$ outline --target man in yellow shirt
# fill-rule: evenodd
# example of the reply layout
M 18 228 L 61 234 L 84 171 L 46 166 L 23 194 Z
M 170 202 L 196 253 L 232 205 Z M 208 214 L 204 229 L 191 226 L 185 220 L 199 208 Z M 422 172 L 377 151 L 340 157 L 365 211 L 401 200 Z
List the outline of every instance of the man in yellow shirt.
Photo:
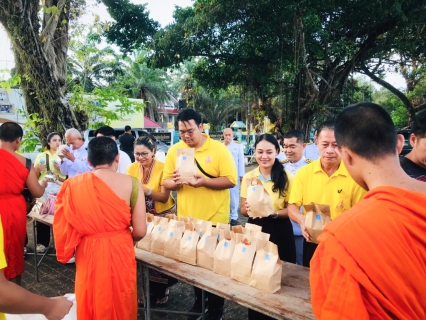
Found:
M 311 259 L 316 249 L 317 244 L 305 241 L 311 238 L 305 227 L 305 215 L 300 215 L 300 207 L 312 203 L 325 204 L 330 206 L 331 219 L 335 218 L 353 206 L 362 199 L 366 191 L 362 188 L 352 179 L 340 157 L 335 150 L 337 146 L 334 134 L 334 121 L 326 121 L 317 128 L 317 141 L 320 154 L 320 158 L 309 165 L 300 169 L 295 177 L 290 196 L 288 209 L 290 219 L 300 224 L 303 235 L 305 239 L 303 250 L 303 265 L 309 268 Z
M 237 173 L 232 155 L 226 146 L 218 141 L 213 140 L 209 136 L 202 133 L 202 124 L 201 117 L 194 109 L 183 109 L 178 116 L 178 128 L 181 141 L 170 148 L 166 158 L 163 176 L 165 188 L 177 191 L 177 214 L 182 217 L 188 216 L 199 219 L 211 221 L 215 226 L 217 222 L 229 224 L 230 216 L 230 189 L 236 185 Z M 179 173 L 176 169 L 177 149 L 182 148 L 194 148 L 198 171 L 194 176 L 196 182 L 181 183 Z M 224 299 L 209 293 L 209 315 L 211 319 L 221 319 L 223 312 Z M 201 290 L 194 288 L 196 296 L 195 304 L 190 312 L 201 312 Z
M 60 297 L 51 299 L 34 294 L 9 281 L 5 278 L 2 270 L 7 266 L 3 250 L 3 230 L 0 218 L 0 320 L 5 320 L 6 318 L 2 312 L 13 314 L 43 314 L 48 320 L 59 320 L 64 318 L 72 306 L 72 302 L 63 297 Z

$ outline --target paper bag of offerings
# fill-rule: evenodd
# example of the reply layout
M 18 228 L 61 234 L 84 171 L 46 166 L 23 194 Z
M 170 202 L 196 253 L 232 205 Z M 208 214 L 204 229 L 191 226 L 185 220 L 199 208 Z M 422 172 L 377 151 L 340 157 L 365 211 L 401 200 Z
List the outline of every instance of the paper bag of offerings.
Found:
M 197 255 L 197 246 L 199 238 L 199 234 L 196 230 L 195 232 L 193 223 L 189 222 L 185 224 L 185 230 L 180 243 L 180 256 L 179 260 L 192 265 L 196 265 Z
M 147 213 L 146 218 L 147 216 L 147 227 L 146 234 L 136 245 L 137 248 L 147 251 L 151 251 L 151 244 L 152 232 L 155 226 L 159 219 L 159 217 L 154 217 L 154 215 Z
M 197 220 L 194 224 L 194 228 L 199 234 L 200 239 L 206 231 L 212 227 L 212 222 L 210 221 L 201 220 Z
M 214 266 L 214 254 L 217 246 L 218 240 L 218 228 L 210 227 L 204 232 L 197 245 L 197 266 L 210 270 L 213 270 Z
M 235 240 L 236 244 L 231 262 L 231 278 L 246 284 L 249 286 L 252 269 L 254 258 L 256 253 L 257 243 L 257 239 L 251 236 L 243 234 L 235 234 Z
M 305 226 L 307 230 L 311 236 L 311 240 L 308 242 L 318 243 L 318 237 L 322 232 L 324 227 L 327 223 L 331 221 L 330 214 L 330 209 L 329 205 L 325 205 L 312 203 L 304 206 L 306 213 L 305 222 Z
M 269 243 L 261 250 L 257 251 L 250 280 L 250 285 L 258 289 L 271 293 L 278 291 L 281 287 L 282 269 L 282 263 L 279 257 L 278 253 L 278 249 L 276 245 L 271 242 L 267 242 Z
M 220 236 L 220 240 L 216 248 L 214 255 L 214 261 L 213 272 L 220 274 L 230 277 L 231 275 L 231 262 L 234 250 L 235 244 L 234 236 L 235 238 L 234 232 L 224 229 L 220 229 L 219 232 Z
M 154 253 L 164 256 L 164 244 L 166 240 L 167 237 L 168 219 L 163 217 L 158 217 L 158 221 L 154 228 L 152 232 L 151 239 L 151 252 Z
M 259 232 L 261 232 L 262 228 L 261 226 L 249 223 L 246 223 L 244 229 L 244 234 L 245 234 L 253 236 L 257 234 Z
M 180 182 L 196 181 L 195 180 L 194 176 L 197 172 L 197 167 L 195 161 L 195 148 L 180 148 L 182 149 L 177 149 L 177 153 L 176 168 L 179 172 L 180 178 Z
M 166 235 L 167 233 L 166 239 L 164 245 L 164 256 L 179 261 L 180 257 L 180 244 L 183 234 L 185 230 L 185 222 L 172 219 L 173 220 L 169 220 Z
M 270 196 L 264 188 L 262 182 L 258 178 L 254 177 L 247 180 L 247 196 L 246 201 L 250 206 L 250 210 L 247 214 L 251 217 L 267 217 L 274 213 L 272 202 Z
M 226 224 L 220 223 L 219 222 L 216 224 L 216 228 L 218 231 L 218 241 L 221 241 L 222 240 L 221 235 L 223 235 L 226 233 L 221 233 L 220 230 L 231 230 L 231 228 L 230 224 Z

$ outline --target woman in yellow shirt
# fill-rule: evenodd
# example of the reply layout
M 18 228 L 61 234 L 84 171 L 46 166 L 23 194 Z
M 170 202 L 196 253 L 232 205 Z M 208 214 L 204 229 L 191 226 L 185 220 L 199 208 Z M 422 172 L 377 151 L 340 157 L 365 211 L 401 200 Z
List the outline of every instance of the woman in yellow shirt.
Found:
M 66 176 L 61 173 L 59 166 L 61 160 L 57 153 L 57 149 L 61 144 L 61 137 L 59 133 L 53 132 L 47 136 L 47 143 L 46 150 L 38 155 L 35 160 L 34 167 L 38 180 L 45 180 L 47 173 L 52 174 L 56 177 L 55 181 L 50 180 L 50 179 L 45 191 L 44 197 L 46 197 L 50 194 L 56 194 L 59 190 L 60 186 L 59 184 L 65 181 Z M 44 253 L 50 242 L 50 227 L 41 223 L 37 223 L 37 253 Z
M 166 190 L 162 183 L 164 163 L 160 162 L 155 158 L 156 148 L 155 138 L 151 136 L 138 137 L 134 144 L 134 150 L 135 162 L 128 166 L 127 170 L 127 174 L 135 177 L 141 181 L 145 195 L 146 211 L 157 216 L 164 216 L 171 213 L 176 213 L 176 207 L 175 202 L 169 190 Z M 150 275 L 151 301 L 156 302 L 157 305 L 164 305 L 168 300 L 169 288 L 178 281 L 177 280 L 154 270 L 150 270 Z
M 288 200 L 294 176 L 284 169 L 282 165 L 276 157 L 280 151 L 280 147 L 277 140 L 273 135 L 268 134 L 264 134 L 259 136 L 254 145 L 255 151 L 255 158 L 259 166 L 253 170 L 245 174 L 242 181 L 240 194 L 241 198 L 241 213 L 247 217 L 251 207 L 246 203 L 247 191 L 247 179 L 255 177 L 262 182 L 264 189 L 268 192 L 275 212 L 268 217 L 259 219 L 249 218 L 247 222 L 262 226 L 262 231 L 271 235 L 269 240 L 277 245 L 280 259 L 287 262 L 296 263 L 296 251 L 293 230 L 288 214 L 287 208 Z M 249 309 L 248 316 L 249 319 L 273 319 Z

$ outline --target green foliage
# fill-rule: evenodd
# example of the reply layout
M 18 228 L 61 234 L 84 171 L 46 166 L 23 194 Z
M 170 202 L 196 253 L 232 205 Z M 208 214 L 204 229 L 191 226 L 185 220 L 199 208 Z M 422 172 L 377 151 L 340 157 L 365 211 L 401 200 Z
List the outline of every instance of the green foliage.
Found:
M 42 151 L 42 149 L 35 150 L 39 144 L 40 146 L 40 141 L 37 135 L 40 134 L 40 124 L 45 123 L 45 120 L 41 118 L 38 114 L 29 114 L 23 128 L 24 130 L 24 134 L 21 145 L 19 151 L 22 152 L 27 152 Z
M 9 93 L 10 91 L 10 89 L 18 86 L 21 82 L 21 78 L 20 76 L 15 74 L 16 75 L 12 75 L 8 80 L 0 80 L 0 88 L 6 89 Z M 0 70 L 0 74 L 7 71 L 8 70 Z

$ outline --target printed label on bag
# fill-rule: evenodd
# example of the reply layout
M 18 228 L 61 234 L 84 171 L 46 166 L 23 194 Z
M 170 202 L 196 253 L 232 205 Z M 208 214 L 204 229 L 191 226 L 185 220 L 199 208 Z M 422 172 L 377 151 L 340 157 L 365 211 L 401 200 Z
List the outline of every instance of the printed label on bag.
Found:
M 253 193 L 255 190 L 256 192 L 256 187 L 254 185 L 252 188 Z
M 192 236 L 189 236 L 187 241 L 192 241 Z
M 199 236 L 201 239 L 202 235 L 202 231 L 200 231 Z
M 217 237 L 218 241 L 220 238 L 220 234 L 218 234 Z
M 270 259 L 270 255 L 268 252 L 265 257 L 265 260 L 269 261 Z
M 160 231 L 162 231 L 160 230 L 162 229 L 160 225 L 157 230 Z
M 320 214 L 316 214 L 315 216 L 315 220 L 320 221 L 321 219 L 321 215 Z
M 174 235 L 174 233 L 172 232 L 170 232 L 169 236 L 172 238 Z
M 185 156 L 183 156 L 182 160 L 185 161 L 187 160 L 187 157 Z
M 229 244 L 226 240 L 224 243 L 224 247 L 226 248 L 230 245 Z
M 246 253 L 247 250 L 246 247 L 243 247 L 242 249 L 242 253 Z
M 205 237 L 205 240 L 203 241 L 207 242 L 208 241 L 208 237 Z
M 149 227 L 150 223 L 147 223 L 147 227 Z

